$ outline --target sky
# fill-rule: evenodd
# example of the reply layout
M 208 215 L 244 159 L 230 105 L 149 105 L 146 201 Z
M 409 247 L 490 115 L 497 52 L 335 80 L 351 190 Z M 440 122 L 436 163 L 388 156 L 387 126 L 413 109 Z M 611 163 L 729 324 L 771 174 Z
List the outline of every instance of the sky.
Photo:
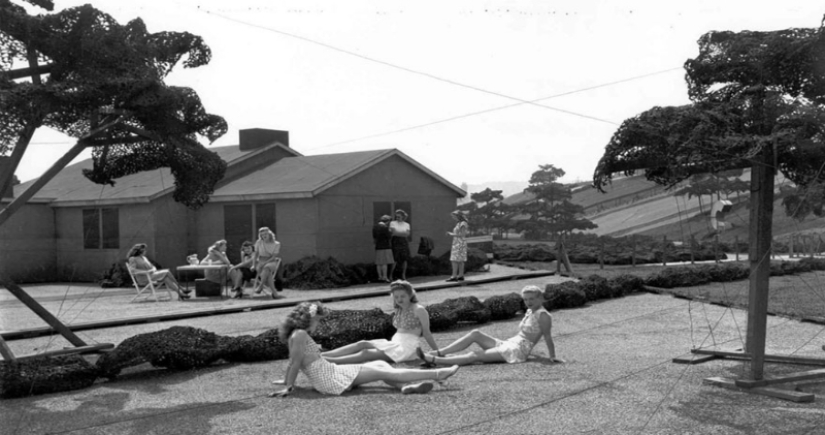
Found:
M 527 181 L 539 165 L 551 164 L 566 171 L 562 182 L 589 181 L 607 143 L 622 122 L 652 107 L 688 104 L 683 62 L 698 55 L 697 39 L 708 31 L 776 30 L 794 27 L 819 27 L 825 7 L 817 1 L 712 0 L 666 1 L 551 0 L 539 1 L 419 0 L 415 2 L 390 0 L 232 0 L 55 0 L 56 10 L 89 3 L 123 23 L 140 17 L 151 32 L 185 31 L 202 36 L 213 52 L 211 64 L 195 69 L 176 68 L 165 83 L 195 89 L 208 112 L 225 117 L 230 132 L 207 147 L 237 145 L 239 129 L 266 128 L 290 131 L 290 146 L 305 155 L 397 148 L 456 185 L 503 181 Z M 38 177 L 76 141 L 44 127 L 37 132 L 16 173 L 23 182 Z M 90 158 L 88 151 L 75 161 Z

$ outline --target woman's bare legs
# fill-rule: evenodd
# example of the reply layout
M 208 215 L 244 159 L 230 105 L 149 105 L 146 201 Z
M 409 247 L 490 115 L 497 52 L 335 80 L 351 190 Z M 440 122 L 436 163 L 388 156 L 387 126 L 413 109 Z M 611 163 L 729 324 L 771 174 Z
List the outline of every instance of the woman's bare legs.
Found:
M 229 272 L 229 274 L 232 284 L 232 289 L 241 289 L 243 285 L 243 275 L 240 269 L 234 269 Z
M 459 276 L 458 273 L 458 262 L 452 261 L 454 262 L 451 262 L 452 269 L 451 278 L 456 278 Z
M 491 348 L 476 352 L 469 352 L 461 355 L 442 357 L 430 356 L 426 357 L 426 361 L 440 365 L 444 365 L 459 366 L 477 363 L 486 363 L 507 362 L 497 350 Z
M 460 278 L 463 278 L 464 276 L 465 262 L 457 262 L 458 266 L 458 271 L 456 276 Z
M 358 375 L 353 382 L 353 386 L 379 381 L 382 381 L 398 389 L 400 385 L 428 380 L 437 381 L 441 381 L 445 380 L 454 374 L 458 370 L 457 366 L 447 368 L 432 370 L 426 370 L 394 368 L 383 362 L 372 362 L 364 365 Z
M 395 362 L 382 351 L 377 348 L 376 350 L 373 344 L 368 341 L 360 341 L 339 348 L 321 353 L 321 356 L 331 363 L 340 364 L 354 364 L 363 363 L 371 361 L 376 361 Z
M 440 349 L 442 355 L 444 355 L 461 351 L 469 347 L 473 344 L 478 344 L 482 349 L 486 350 L 495 347 L 497 343 L 497 339 L 476 329 L 465 335 L 447 346 Z

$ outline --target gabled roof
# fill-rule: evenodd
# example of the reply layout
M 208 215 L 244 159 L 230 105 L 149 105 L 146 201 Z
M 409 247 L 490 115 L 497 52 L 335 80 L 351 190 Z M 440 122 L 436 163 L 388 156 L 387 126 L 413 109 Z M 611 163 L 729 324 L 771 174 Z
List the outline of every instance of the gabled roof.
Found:
M 456 192 L 457 196 L 463 197 L 466 193 L 397 149 L 303 156 L 293 150 L 280 144 L 273 144 L 252 152 L 241 152 L 238 146 L 210 148 L 231 166 L 253 158 L 273 147 L 288 149 L 295 156 L 283 158 L 261 168 L 220 184 L 210 199 L 212 203 L 245 200 L 263 200 L 312 197 L 326 190 L 390 157 L 398 156 Z M 139 173 L 117 179 L 115 186 L 94 184 L 82 175 L 82 169 L 91 168 L 93 162 L 89 159 L 67 167 L 37 193 L 30 202 L 44 202 L 58 207 L 92 205 L 109 205 L 133 203 L 145 203 L 171 192 L 174 187 L 174 179 L 168 167 Z M 15 196 L 20 195 L 33 181 L 15 186 Z

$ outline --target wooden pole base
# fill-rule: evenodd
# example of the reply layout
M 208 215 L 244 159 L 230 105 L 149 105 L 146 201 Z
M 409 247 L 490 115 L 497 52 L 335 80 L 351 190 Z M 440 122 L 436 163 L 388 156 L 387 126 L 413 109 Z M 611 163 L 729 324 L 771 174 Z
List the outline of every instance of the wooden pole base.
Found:
M 720 377 L 713 377 L 704 379 L 703 383 L 750 394 L 754 394 L 772 397 L 799 403 L 804 403 L 813 402 L 815 399 L 815 394 L 779 388 L 767 387 L 741 388 L 734 380 Z

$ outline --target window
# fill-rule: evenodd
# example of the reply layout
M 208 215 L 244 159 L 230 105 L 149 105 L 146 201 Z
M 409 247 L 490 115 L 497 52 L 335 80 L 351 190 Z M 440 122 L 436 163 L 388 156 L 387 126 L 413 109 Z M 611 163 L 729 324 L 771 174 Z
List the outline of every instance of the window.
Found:
M 86 209 L 82 210 L 83 229 L 83 237 L 84 249 L 119 249 L 119 213 L 117 208 L 104 208 L 102 209 Z
M 412 211 L 411 202 L 407 201 L 377 201 L 373 203 L 373 225 L 378 222 L 383 215 L 389 215 L 393 220 L 395 217 L 395 211 L 402 208 L 408 215 L 406 220 L 414 231 L 412 220 L 413 215 Z M 412 240 L 412 230 L 408 239 L 408 240 Z
M 247 240 L 254 242 L 257 238 L 257 230 L 261 227 L 268 227 L 277 234 L 276 219 L 276 207 L 274 203 L 267 204 L 224 205 L 224 237 L 227 241 L 227 255 L 233 263 L 240 262 L 240 251 L 242 243 Z

